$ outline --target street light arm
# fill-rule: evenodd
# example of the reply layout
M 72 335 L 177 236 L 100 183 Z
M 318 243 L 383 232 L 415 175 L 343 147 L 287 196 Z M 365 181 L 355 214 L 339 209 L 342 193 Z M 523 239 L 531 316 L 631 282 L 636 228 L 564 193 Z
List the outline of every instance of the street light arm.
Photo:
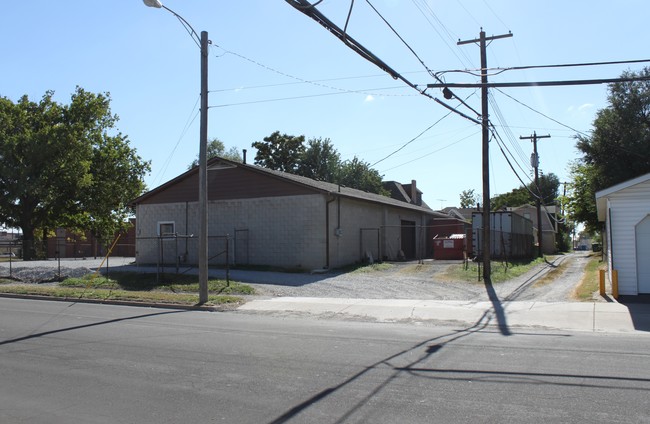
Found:
M 199 48 L 201 48 L 201 39 L 199 35 L 189 23 L 183 17 L 164 5 L 158 0 L 143 0 L 144 4 L 149 7 L 162 8 L 168 11 L 176 17 L 180 21 L 183 26 L 193 39 Z

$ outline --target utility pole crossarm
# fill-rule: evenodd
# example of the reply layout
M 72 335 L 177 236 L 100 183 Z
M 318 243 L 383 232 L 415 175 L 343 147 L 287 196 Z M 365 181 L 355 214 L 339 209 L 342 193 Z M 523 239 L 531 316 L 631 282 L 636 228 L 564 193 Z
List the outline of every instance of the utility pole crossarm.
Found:
M 457 45 L 462 45 L 474 43 L 480 43 L 482 40 L 487 42 L 488 41 L 505 38 L 511 37 L 513 36 L 512 32 L 507 33 L 509 34 L 504 34 L 495 36 L 485 37 L 480 38 L 471 40 L 458 40 Z M 484 34 L 484 33 L 481 29 L 481 33 Z

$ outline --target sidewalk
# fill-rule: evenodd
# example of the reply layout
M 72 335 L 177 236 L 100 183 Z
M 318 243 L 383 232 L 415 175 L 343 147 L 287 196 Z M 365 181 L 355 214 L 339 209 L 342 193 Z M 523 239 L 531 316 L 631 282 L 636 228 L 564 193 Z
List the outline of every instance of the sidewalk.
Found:
M 317 316 L 330 316 L 335 315 L 343 319 L 359 319 L 382 322 L 429 322 L 468 326 L 494 326 L 502 329 L 528 327 L 575 331 L 602 332 L 646 332 L 650 335 L 650 304 L 630 304 L 626 305 L 614 302 L 603 303 L 593 302 L 586 303 L 574 302 L 505 302 L 494 305 L 490 302 L 447 301 L 435 300 L 406 300 L 324 298 L 280 297 L 270 299 L 252 300 L 238 308 L 239 311 L 297 314 L 307 314 Z

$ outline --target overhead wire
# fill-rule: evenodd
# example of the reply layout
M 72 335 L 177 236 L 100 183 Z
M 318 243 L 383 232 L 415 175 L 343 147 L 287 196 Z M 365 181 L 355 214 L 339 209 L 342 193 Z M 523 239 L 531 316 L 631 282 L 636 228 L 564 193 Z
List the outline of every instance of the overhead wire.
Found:
M 361 94 L 373 96 L 388 96 L 383 94 L 371 93 L 366 90 L 344 90 L 346 91 L 321 93 L 297 96 L 291 96 L 279 98 L 255 100 L 241 102 L 227 103 L 208 106 L 211 108 L 219 108 L 255 104 L 266 103 L 280 101 L 294 100 L 318 97 L 322 97 L 329 96 L 347 94 Z M 370 90 L 379 90 L 402 89 L 405 87 L 401 86 L 395 86 L 393 87 L 375 88 Z
M 507 123 L 503 114 L 499 106 L 491 92 L 488 92 L 488 99 L 490 103 L 492 109 L 495 115 L 501 126 L 504 130 L 508 139 L 516 152 L 523 163 L 527 163 L 528 159 L 526 154 L 524 153 L 520 142 L 514 135 L 510 127 Z
M 629 64 L 650 62 L 650 59 L 637 59 L 633 60 L 610 61 L 600 62 L 594 62 L 574 63 L 562 64 L 540 65 L 512 66 L 514 67 L 497 67 L 487 68 L 488 74 L 490 76 L 498 75 L 507 71 L 520 70 L 541 69 L 558 68 L 573 67 L 598 66 L 620 64 Z M 466 73 L 475 76 L 480 76 L 482 71 L 481 69 L 457 69 L 455 70 L 446 70 L 437 72 L 438 75 L 442 75 L 448 73 Z
M 350 90 L 325 84 L 322 84 L 318 81 L 307 80 L 287 73 L 276 69 L 240 54 L 226 49 L 218 45 L 214 44 L 214 46 L 220 48 L 225 52 L 240 58 L 279 75 L 298 81 L 300 83 L 308 84 L 345 93 L 359 93 L 359 90 Z M 416 96 L 412 94 L 376 94 L 379 96 L 386 96 L 405 97 Z M 375 93 L 364 93 L 362 94 L 375 95 Z M 337 80 L 335 79 L 327 79 L 322 81 Z
M 447 117 L 453 112 L 449 111 L 448 113 L 444 115 L 424 130 L 419 133 L 419 134 L 412 138 L 397 149 L 379 160 L 370 165 L 370 167 L 373 167 L 379 163 L 380 163 L 394 155 L 419 138 Z
M 439 36 L 443 42 L 459 61 L 467 67 L 467 64 L 472 62 L 468 55 L 464 49 L 459 49 L 456 44 L 457 36 L 453 35 L 441 19 L 436 14 L 426 0 L 411 0 L 412 2 L 432 28 Z M 438 26 L 444 30 L 445 36 L 440 31 L 431 21 L 425 12 L 425 11 L 435 20 Z M 422 4 L 418 4 L 419 1 Z M 458 53 L 460 53 L 460 57 Z
M 197 110 L 200 99 L 199 95 L 190 114 L 173 148 L 164 163 L 161 169 L 153 180 L 155 185 L 159 183 L 163 176 L 166 172 L 170 164 L 175 152 L 178 147 L 180 143 L 184 138 L 193 123 L 200 114 L 198 110 Z
M 481 131 L 477 131 L 464 137 L 440 148 L 426 154 L 422 155 L 415 159 L 410 160 L 383 170 L 379 172 L 386 172 L 417 161 L 432 155 L 452 146 L 457 144 L 469 138 L 474 136 Z
M 562 126 L 582 135 L 588 137 L 589 135 L 582 131 L 576 129 L 557 120 L 541 112 L 522 102 L 506 93 L 502 89 L 496 88 L 497 91 L 514 101 L 521 105 L 538 114 Z
M 469 120 L 480 125 L 480 122 L 437 98 L 427 93 L 426 89 L 421 89 L 402 75 L 393 69 L 374 54 L 346 33 L 345 35 L 339 27 L 321 13 L 315 7 L 305 8 L 311 5 L 307 0 L 284 0 L 288 3 L 304 14 L 317 22 L 331 33 L 342 41 L 355 52 L 396 79 L 400 80 L 410 87 L 419 92 L 420 94 L 433 100 L 444 107 Z

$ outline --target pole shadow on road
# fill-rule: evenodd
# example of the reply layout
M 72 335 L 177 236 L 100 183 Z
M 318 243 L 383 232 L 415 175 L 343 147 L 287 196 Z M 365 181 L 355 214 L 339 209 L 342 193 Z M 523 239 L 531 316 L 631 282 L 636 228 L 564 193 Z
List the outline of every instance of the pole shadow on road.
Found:
M 158 312 L 140 315 L 119 318 L 93 323 L 74 326 L 41 332 L 6 340 L 0 341 L 0 346 L 10 344 L 54 334 L 72 331 L 80 329 L 98 326 L 120 322 L 156 316 L 188 312 L 183 310 L 174 310 L 170 311 Z

